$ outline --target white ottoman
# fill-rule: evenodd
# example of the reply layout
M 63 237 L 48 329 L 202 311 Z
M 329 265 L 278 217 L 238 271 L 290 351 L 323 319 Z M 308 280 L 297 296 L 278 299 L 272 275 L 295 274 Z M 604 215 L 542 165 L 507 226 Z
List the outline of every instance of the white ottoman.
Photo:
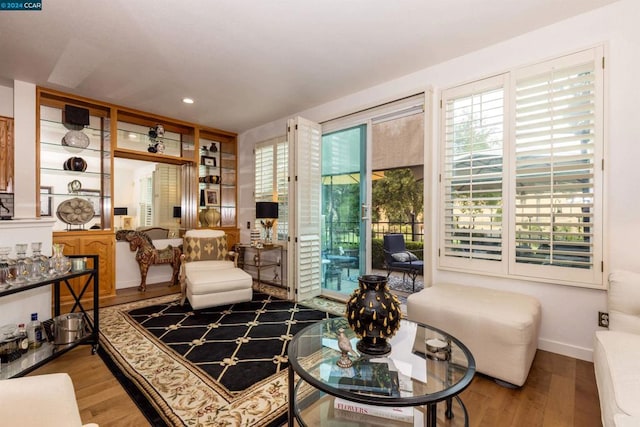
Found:
M 228 261 L 201 261 L 199 262 L 186 263 L 187 274 L 186 279 L 186 295 L 193 309 L 199 309 L 241 302 L 251 301 L 253 292 L 252 288 L 253 280 L 251 276 L 240 268 L 233 268 L 233 263 Z M 230 264 L 231 268 L 222 268 L 226 263 Z M 219 264 L 211 267 L 215 263 Z
M 477 287 L 448 284 L 438 284 L 409 296 L 407 304 L 408 319 L 439 328 L 457 338 L 470 349 L 475 359 L 477 371 L 516 386 L 522 386 L 526 381 L 537 347 L 541 310 L 539 301 L 531 296 L 510 292 Z

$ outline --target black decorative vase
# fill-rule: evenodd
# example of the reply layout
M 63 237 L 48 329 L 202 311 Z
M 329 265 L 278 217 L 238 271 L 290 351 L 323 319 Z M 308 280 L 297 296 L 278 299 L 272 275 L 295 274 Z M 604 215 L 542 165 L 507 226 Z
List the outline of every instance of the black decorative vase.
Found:
M 87 167 L 87 163 L 86 162 L 83 158 L 79 157 L 71 157 L 65 161 L 63 165 L 64 169 L 65 170 L 83 172 L 85 171 Z
M 400 327 L 401 313 L 400 303 L 395 295 L 391 294 L 387 285 L 387 277 L 379 275 L 364 275 L 359 278 L 359 288 L 354 291 L 346 305 L 346 312 L 349 325 L 360 339 L 357 344 L 357 349 L 364 354 L 375 355 L 383 355 L 391 352 L 391 346 L 387 339 L 392 337 Z

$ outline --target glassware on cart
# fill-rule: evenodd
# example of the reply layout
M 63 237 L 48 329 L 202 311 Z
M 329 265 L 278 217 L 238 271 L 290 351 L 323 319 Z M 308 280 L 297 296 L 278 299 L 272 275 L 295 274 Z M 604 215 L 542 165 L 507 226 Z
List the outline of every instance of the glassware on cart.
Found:
M 57 243 L 59 244 L 53 244 L 53 250 L 54 254 L 50 259 L 50 267 L 56 275 L 60 275 L 68 273 L 71 269 L 72 265 L 70 258 L 63 254 L 64 244 Z
M 11 247 L 0 247 L 0 290 L 9 289 L 15 281 L 15 274 L 16 264 L 15 260 L 8 258 L 11 251 Z
M 38 281 L 46 279 L 49 275 L 50 265 L 48 257 L 42 255 L 41 250 L 42 246 L 42 242 L 31 242 L 32 257 L 31 255 L 32 263 L 32 269 L 30 279 L 32 281 Z
M 17 258 L 16 263 L 16 278 L 14 283 L 19 285 L 27 283 L 31 273 L 32 260 L 26 256 L 28 244 L 16 244 L 16 254 Z

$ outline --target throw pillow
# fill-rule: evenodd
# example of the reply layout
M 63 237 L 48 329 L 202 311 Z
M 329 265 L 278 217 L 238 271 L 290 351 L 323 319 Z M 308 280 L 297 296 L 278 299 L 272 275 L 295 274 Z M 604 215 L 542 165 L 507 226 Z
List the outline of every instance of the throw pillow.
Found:
M 213 238 L 208 238 L 184 237 L 183 251 L 185 255 L 185 262 L 211 260 L 225 260 L 228 252 L 227 247 L 226 235 Z
M 410 252 L 398 252 L 400 253 L 395 253 L 391 255 L 394 260 L 398 262 L 406 262 L 419 260 L 417 256 Z

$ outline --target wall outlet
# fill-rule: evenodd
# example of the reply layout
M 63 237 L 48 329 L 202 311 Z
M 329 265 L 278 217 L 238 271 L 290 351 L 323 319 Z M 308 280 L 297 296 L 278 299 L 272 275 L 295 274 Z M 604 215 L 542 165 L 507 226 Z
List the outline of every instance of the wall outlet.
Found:
M 609 314 L 605 312 L 600 312 L 599 310 L 598 315 L 598 326 L 601 327 L 608 328 L 609 324 Z
M 247 229 L 250 229 L 251 228 L 251 224 L 250 221 L 247 221 Z

